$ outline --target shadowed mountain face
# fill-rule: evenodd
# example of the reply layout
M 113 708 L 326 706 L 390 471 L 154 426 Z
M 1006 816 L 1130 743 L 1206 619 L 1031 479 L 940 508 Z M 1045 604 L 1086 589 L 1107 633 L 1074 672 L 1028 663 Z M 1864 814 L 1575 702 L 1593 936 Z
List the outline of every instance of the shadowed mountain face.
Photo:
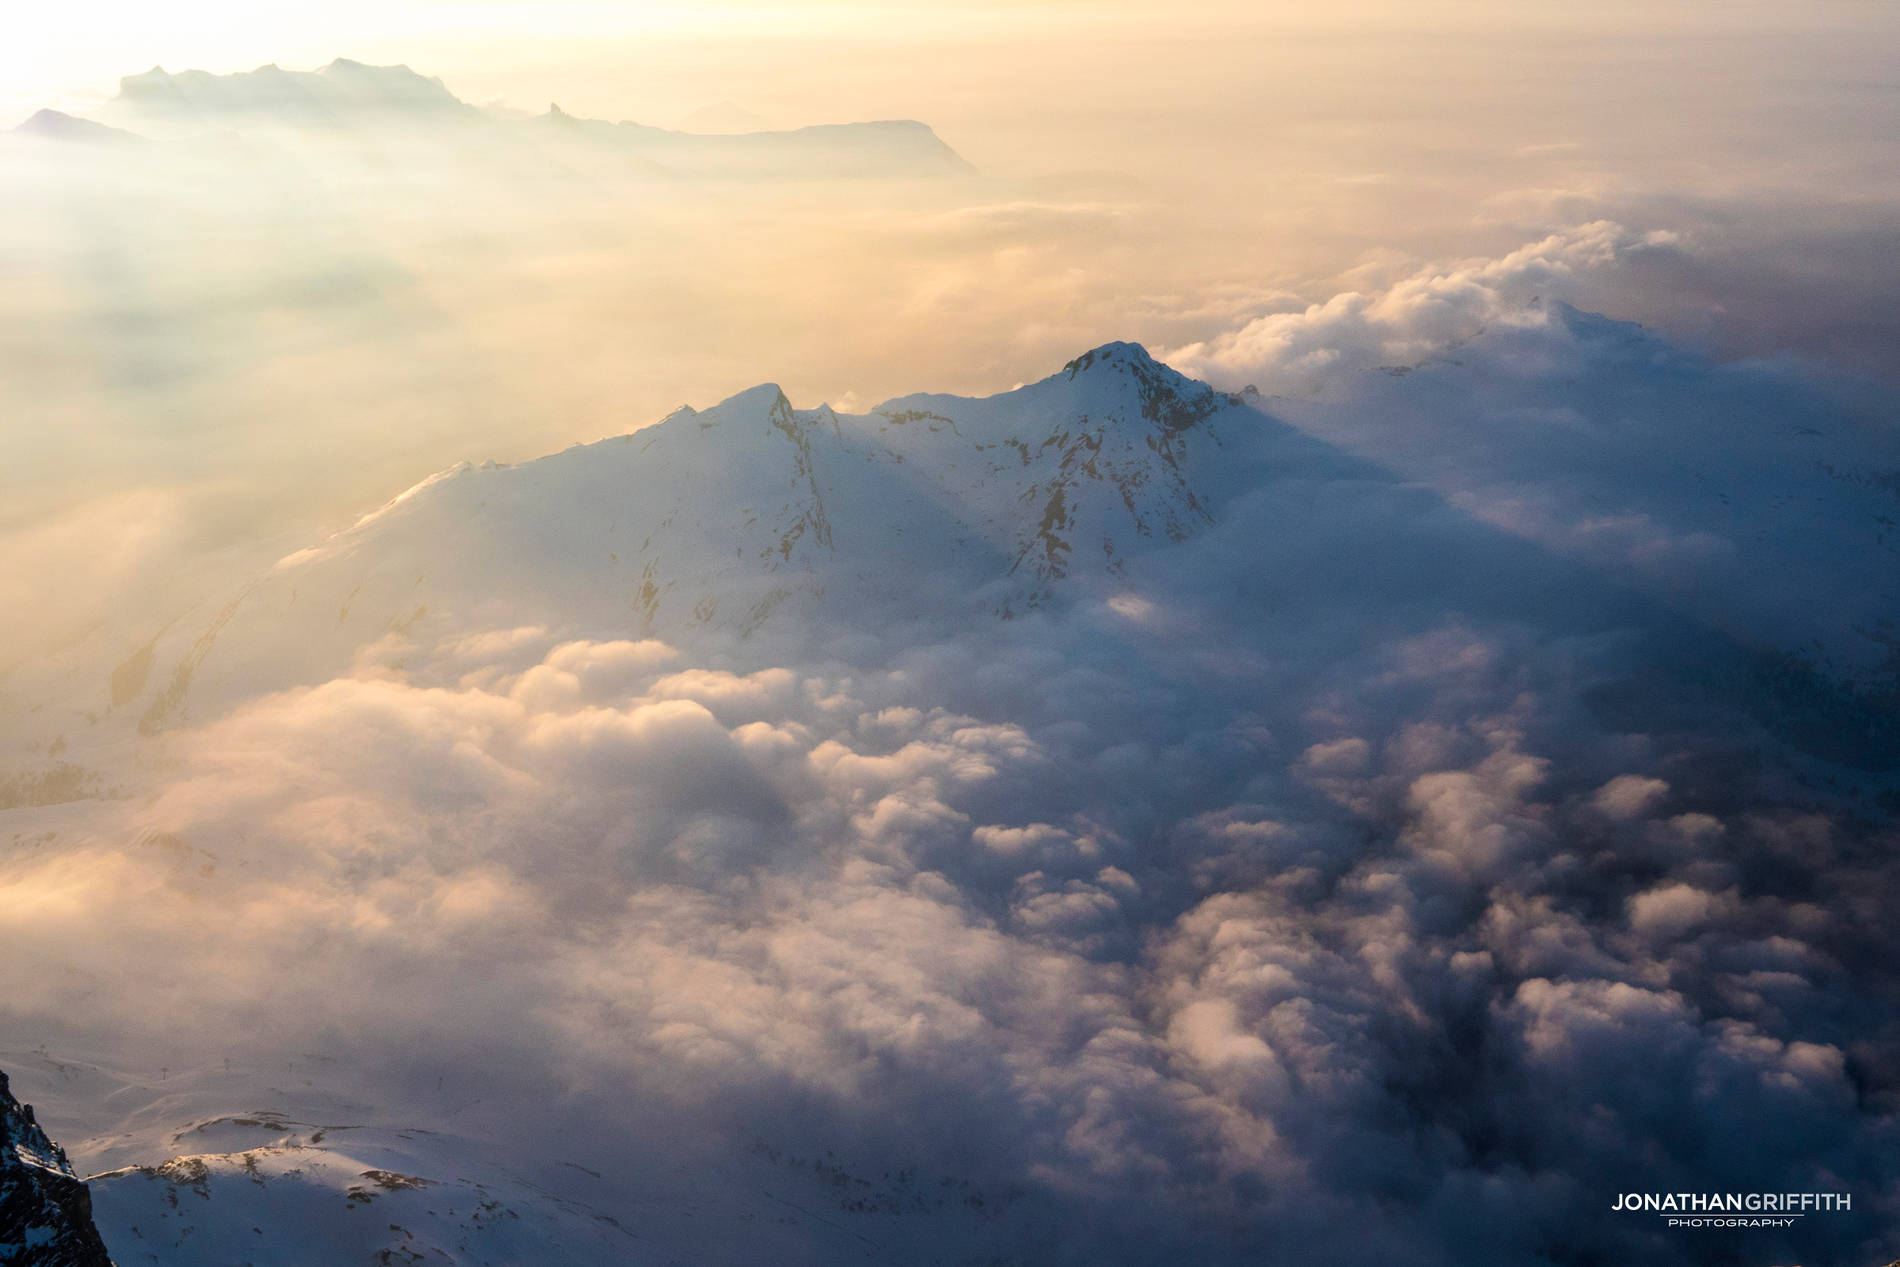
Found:
M 34 1118 L 33 1110 L 13 1097 L 6 1074 L 0 1072 L 0 1262 L 12 1267 L 112 1267 L 109 1257 L 92 1220 L 91 1200 L 86 1184 L 76 1177 L 63 1150 L 49 1140 Z

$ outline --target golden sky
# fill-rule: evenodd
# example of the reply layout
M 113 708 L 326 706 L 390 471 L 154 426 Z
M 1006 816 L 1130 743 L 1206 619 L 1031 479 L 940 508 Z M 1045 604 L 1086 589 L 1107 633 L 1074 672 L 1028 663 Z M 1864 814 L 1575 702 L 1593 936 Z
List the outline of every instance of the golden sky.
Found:
M 686 400 L 701 405 L 770 378 L 801 403 L 864 407 L 914 389 L 989 393 L 1047 373 L 1084 348 L 1123 337 L 1175 349 L 1347 291 L 1376 292 L 1434 261 L 1497 257 L 1552 233 L 1607 218 L 1729 261 L 1694 274 L 1607 281 L 1587 301 L 1745 352 L 1891 348 L 1870 317 L 1888 264 L 1865 221 L 1896 200 L 1900 7 L 1882 3 L 1333 3 L 654 3 L 356 0 L 314 3 L 80 1 L 16 7 L 0 50 L 0 128 L 49 105 L 84 114 L 140 70 L 315 69 L 338 57 L 415 67 L 469 102 L 675 126 L 725 102 L 767 127 L 898 117 L 922 119 L 982 173 L 954 190 L 774 188 L 707 204 L 650 189 L 470 187 L 453 171 L 407 173 L 434 187 L 424 203 L 316 163 L 217 167 L 164 188 L 165 216 L 106 162 L 61 185 L 16 170 L 0 193 L 0 401 L 15 456 L 0 513 L 0 555 L 26 593 L 72 593 L 39 609 L 78 621 L 162 557 L 203 554 L 274 531 L 300 543 L 458 458 L 514 460 L 644 425 Z

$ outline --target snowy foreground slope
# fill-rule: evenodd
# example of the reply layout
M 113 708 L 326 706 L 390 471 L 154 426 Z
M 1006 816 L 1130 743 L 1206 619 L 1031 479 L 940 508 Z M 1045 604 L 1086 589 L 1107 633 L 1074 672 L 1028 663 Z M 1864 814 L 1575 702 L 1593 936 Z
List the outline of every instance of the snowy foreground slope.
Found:
M 80 1114 L 113 1127 L 81 1144 L 103 1169 L 89 1176 L 97 1226 L 116 1264 L 252 1264 L 258 1267 L 300 1267 L 346 1263 L 541 1264 L 664 1264 L 710 1262 L 950 1262 L 979 1245 L 1001 1261 L 1046 1238 L 1003 1217 L 1022 1194 L 960 1177 L 904 1169 L 861 1172 L 834 1154 L 789 1152 L 757 1139 L 731 1156 L 691 1159 L 671 1155 L 614 1176 L 561 1157 L 515 1156 L 494 1144 L 435 1129 L 364 1125 L 347 1120 L 362 1109 L 316 1089 L 312 1079 L 259 1080 L 218 1071 L 169 1072 L 160 1086 L 140 1086 L 100 1066 L 9 1051 L 7 1061 L 56 1093 L 93 1095 Z M 245 1096 L 314 1109 L 329 1125 L 263 1109 L 194 1116 Z M 84 1256 L 85 1237 L 61 1233 L 81 1248 L 66 1258 L 28 1259 L 36 1267 L 103 1267 L 105 1259 Z M 654 1154 L 693 1150 L 681 1141 L 646 1141 Z M 25 1245 L 36 1249 L 54 1238 L 24 1228 Z
M 1893 1190 L 1900 1055 L 1895 709 L 1882 647 L 1888 581 L 1852 584 L 1853 563 L 1884 551 L 1894 438 L 1829 394 L 1661 356 L 1641 332 L 1560 311 L 1546 333 L 1574 361 L 1554 380 L 1499 385 L 1484 357 L 1381 377 L 1378 414 L 1215 391 L 1120 343 L 1090 351 L 1045 380 L 984 400 L 914 395 L 856 415 L 796 407 L 772 385 L 521 466 L 457 465 L 202 611 L 170 614 L 79 693 L 92 718 L 44 711 L 59 747 L 10 776 L 0 948 L 15 976 L 0 1062 L 91 1182 L 105 1245 L 125 1264 L 536 1263 L 1876 1263 L 1900 1228 Z M 1853 1212 L 1785 1229 L 1675 1231 L 1605 1210 L 1628 1191 L 1851 1191 Z M 1509 413 L 1555 427 L 1551 461 L 1521 435 L 1476 443 L 1431 402 L 1447 394 Z M 1776 509 L 1744 520 L 1758 564 L 1738 571 L 1721 535 L 1738 498 Z M 1478 482 L 1465 485 L 1403 418 L 1466 447 Z M 1688 399 L 1722 402 L 1723 426 L 1669 427 Z M 1796 618 L 1758 601 L 1764 587 L 1799 598 Z M 1604 441 L 1650 416 L 1650 444 Z

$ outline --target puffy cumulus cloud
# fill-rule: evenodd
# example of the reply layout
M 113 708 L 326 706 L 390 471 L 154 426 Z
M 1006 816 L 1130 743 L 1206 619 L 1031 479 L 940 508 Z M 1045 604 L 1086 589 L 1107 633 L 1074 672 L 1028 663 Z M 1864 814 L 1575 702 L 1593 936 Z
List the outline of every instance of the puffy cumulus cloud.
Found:
M 1628 903 L 1630 924 L 1636 929 L 1664 936 L 1678 936 L 1707 921 L 1721 906 L 1720 897 L 1679 881 L 1643 892 L 1631 898 Z
M 1296 395 L 1320 392 L 1368 369 L 1411 366 L 1447 351 L 1495 326 L 1541 326 L 1549 317 L 1537 300 L 1561 297 L 1572 278 L 1612 263 L 1623 252 L 1672 242 L 1667 232 L 1634 233 L 1611 221 L 1594 221 L 1532 242 L 1500 258 L 1468 260 L 1454 266 L 1423 269 L 1375 294 L 1348 291 L 1299 311 L 1260 316 L 1229 332 L 1164 353 L 1163 358 L 1184 372 L 1223 385 L 1255 384 L 1267 394 Z
M 556 709 L 623 698 L 637 685 L 652 681 L 654 671 L 675 662 L 678 653 L 663 643 L 650 639 L 641 641 L 568 642 L 555 647 L 540 663 L 532 664 L 515 677 L 508 690 L 512 697 L 543 709 Z M 500 636 L 508 641 L 491 648 L 502 653 L 521 647 L 532 649 L 538 630 L 509 631 Z M 481 638 L 457 643 L 458 655 L 480 654 L 486 648 Z M 463 678 L 465 684 L 480 685 L 488 678 Z M 483 666 L 488 673 L 504 672 L 502 665 Z M 687 691 L 675 691 L 671 697 L 696 698 Z
M 1413 847 L 1443 865 L 1482 870 L 1493 868 L 1514 850 L 1533 842 L 1541 827 L 1540 816 L 1526 795 L 1543 780 L 1547 762 L 1505 748 L 1492 753 L 1472 769 L 1435 772 L 1415 779 L 1408 791 L 1417 822 L 1411 840 Z
M 1601 811 L 1616 818 L 1628 818 L 1641 815 L 1668 793 L 1668 785 L 1664 780 L 1634 775 L 1620 775 L 1601 786 L 1592 796 L 1592 804 Z

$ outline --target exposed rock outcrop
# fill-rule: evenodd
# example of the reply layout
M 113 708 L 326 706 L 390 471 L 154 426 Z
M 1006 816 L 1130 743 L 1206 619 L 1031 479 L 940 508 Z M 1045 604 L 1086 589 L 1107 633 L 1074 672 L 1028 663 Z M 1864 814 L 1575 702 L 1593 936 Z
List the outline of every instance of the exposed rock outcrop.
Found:
M 0 1263 L 10 1267 L 113 1267 L 94 1224 L 89 1189 L 75 1174 L 63 1150 L 51 1141 L 36 1121 L 30 1106 L 21 1104 L 11 1093 L 6 1075 L 0 1071 Z

